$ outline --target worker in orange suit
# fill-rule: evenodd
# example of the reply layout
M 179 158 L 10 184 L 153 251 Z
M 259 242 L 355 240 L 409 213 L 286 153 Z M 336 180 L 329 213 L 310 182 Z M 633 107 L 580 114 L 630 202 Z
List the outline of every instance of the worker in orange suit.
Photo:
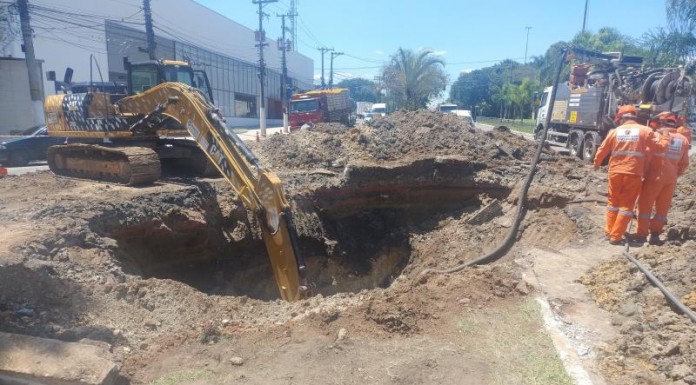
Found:
M 620 107 L 616 115 L 615 119 L 620 125 L 609 132 L 602 144 L 597 151 L 594 161 L 594 170 L 598 169 L 606 157 L 611 154 L 609 165 L 608 202 L 606 218 L 605 232 L 611 244 L 618 245 L 625 243 L 624 235 L 629 224 L 634 215 L 634 206 L 641 189 L 646 157 L 649 150 L 656 153 L 666 148 L 668 144 L 668 136 L 655 132 L 647 127 L 636 122 L 637 112 L 633 105 L 625 105 Z
M 690 148 L 692 140 L 692 132 L 690 128 L 688 126 L 686 122 L 686 118 L 683 114 L 677 118 L 677 127 L 676 132 L 684 136 L 687 140 Z
M 653 245 L 660 245 L 664 242 L 659 238 L 667 221 L 667 214 L 671 205 L 672 198 L 676 185 L 678 177 L 684 173 L 689 163 L 688 151 L 689 145 L 686 137 L 677 132 L 677 119 L 672 112 L 662 112 L 658 117 L 658 122 L 669 130 L 669 144 L 667 148 L 652 154 L 646 167 L 645 178 L 638 201 L 638 221 L 637 230 L 632 239 L 638 243 L 645 243 L 649 232 L 650 236 L 649 243 Z M 651 216 L 654 207 L 655 213 Z

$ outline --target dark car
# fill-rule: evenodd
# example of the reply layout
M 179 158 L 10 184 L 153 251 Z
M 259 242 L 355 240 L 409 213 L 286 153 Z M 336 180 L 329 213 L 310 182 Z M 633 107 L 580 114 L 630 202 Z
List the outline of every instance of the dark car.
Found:
M 46 160 L 48 147 L 64 143 L 66 138 L 48 136 L 47 127 L 43 126 L 36 129 L 28 135 L 6 140 L 0 143 L 0 164 L 6 167 L 17 167 L 26 166 L 30 161 L 41 160 Z

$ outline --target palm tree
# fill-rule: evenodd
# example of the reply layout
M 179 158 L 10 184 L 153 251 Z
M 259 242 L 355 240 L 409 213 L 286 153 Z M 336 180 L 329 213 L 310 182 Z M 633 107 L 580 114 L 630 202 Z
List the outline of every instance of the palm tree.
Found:
M 383 70 L 383 78 L 389 97 L 397 107 L 413 110 L 426 107 L 430 99 L 440 94 L 446 87 L 448 83 L 448 77 L 444 70 L 444 60 L 434 56 L 432 51 L 427 49 L 416 52 L 401 48 L 392 56 L 389 63 Z
M 654 64 L 671 65 L 683 62 L 689 58 L 694 56 L 696 52 L 696 0 L 666 0 L 666 7 L 668 19 L 668 28 L 659 28 L 644 35 L 642 44 L 650 50 L 648 59 Z
M 668 20 L 670 20 L 677 31 L 682 32 L 692 32 L 696 26 L 696 0 L 667 0 L 666 4 Z

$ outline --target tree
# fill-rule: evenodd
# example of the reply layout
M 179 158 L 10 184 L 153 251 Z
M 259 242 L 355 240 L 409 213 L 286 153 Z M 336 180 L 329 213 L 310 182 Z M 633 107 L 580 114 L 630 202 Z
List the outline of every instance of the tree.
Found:
M 8 20 L 8 10 L 7 6 L 0 5 L 0 43 L 5 41 L 6 39 L 6 31 Z
M 666 6 L 668 21 L 668 28 L 659 28 L 643 35 L 643 45 L 647 47 L 649 51 L 647 58 L 649 63 L 657 65 L 673 65 L 682 63 L 696 54 L 696 0 L 666 0 Z
M 685 32 L 693 32 L 696 27 L 696 0 L 667 0 L 666 3 L 667 17 L 671 27 L 674 31 Z
M 533 65 L 522 65 L 512 60 L 506 60 L 493 66 L 461 74 L 453 84 L 450 90 L 450 100 L 459 105 L 476 111 L 478 115 L 501 116 L 506 116 L 506 110 L 512 115 L 513 88 L 520 86 L 525 79 L 537 79 L 539 70 Z M 516 103 L 514 108 L 519 108 Z
M 430 100 L 442 93 L 448 83 L 448 77 L 444 70 L 444 60 L 434 56 L 431 50 L 425 49 L 416 53 L 410 50 L 399 48 L 382 71 L 382 76 L 388 97 L 397 108 L 404 108 L 412 110 L 420 108 L 425 108 Z
M 377 86 L 375 82 L 361 78 L 355 78 L 351 79 L 347 79 L 340 81 L 337 85 L 338 88 L 349 88 L 351 96 L 354 100 L 359 101 L 376 102 L 378 101 Z

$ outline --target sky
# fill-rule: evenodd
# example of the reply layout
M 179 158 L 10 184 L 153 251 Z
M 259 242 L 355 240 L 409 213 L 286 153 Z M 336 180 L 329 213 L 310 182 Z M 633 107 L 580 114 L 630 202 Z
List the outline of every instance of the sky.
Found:
M 315 79 L 321 75 L 321 54 L 317 48 L 324 46 L 345 54 L 334 58 L 334 68 L 336 81 L 346 78 L 361 77 L 373 80 L 384 64 L 400 47 L 416 51 L 423 48 L 431 49 L 446 62 L 445 69 L 453 82 L 460 73 L 490 66 L 504 59 L 512 59 L 522 63 L 527 50 L 527 58 L 543 54 L 551 44 L 561 40 L 568 41 L 582 29 L 585 0 L 355 0 L 296 0 L 298 15 L 298 51 L 314 60 Z M 665 0 L 588 0 L 586 29 L 593 32 L 603 27 L 612 27 L 635 39 L 656 28 L 666 26 Z M 195 0 L 207 7 L 253 30 L 258 29 L 258 6 L 250 0 Z M 263 21 L 268 38 L 280 37 L 280 19 L 276 14 L 288 13 L 291 0 L 279 0 L 265 5 L 264 12 L 272 15 Z M 325 54 L 325 75 L 328 80 L 329 54 Z

